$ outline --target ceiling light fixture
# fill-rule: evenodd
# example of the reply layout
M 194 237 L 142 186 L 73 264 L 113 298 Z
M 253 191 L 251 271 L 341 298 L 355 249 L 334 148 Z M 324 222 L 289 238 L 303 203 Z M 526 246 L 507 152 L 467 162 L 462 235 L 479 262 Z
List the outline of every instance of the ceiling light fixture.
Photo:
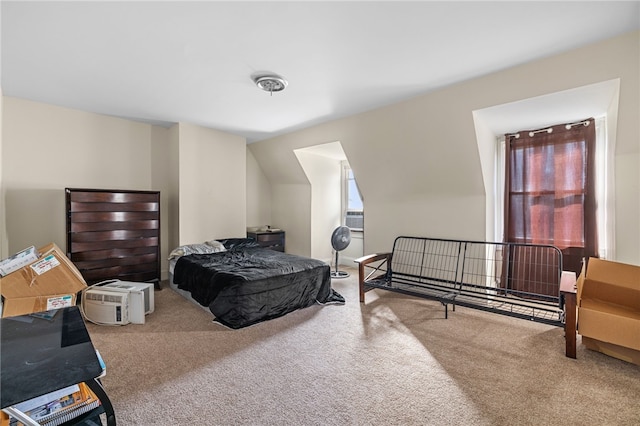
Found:
M 273 92 L 277 92 L 282 91 L 287 87 L 288 83 L 286 80 L 279 76 L 275 75 L 263 75 L 254 78 L 254 81 L 258 88 L 268 92 L 272 95 Z

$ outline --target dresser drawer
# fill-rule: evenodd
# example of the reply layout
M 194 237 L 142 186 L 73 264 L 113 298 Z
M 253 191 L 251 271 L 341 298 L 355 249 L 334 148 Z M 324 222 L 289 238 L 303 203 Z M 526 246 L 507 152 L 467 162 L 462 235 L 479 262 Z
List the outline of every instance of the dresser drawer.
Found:
M 87 283 L 92 284 L 109 279 L 139 282 L 154 282 L 159 289 L 160 279 L 160 191 L 150 191 L 66 188 L 67 254 L 70 259 L 77 267 Z
M 256 240 L 261 247 L 263 247 L 283 252 L 285 251 L 285 235 L 284 231 L 279 231 L 275 232 L 248 232 L 246 237 Z

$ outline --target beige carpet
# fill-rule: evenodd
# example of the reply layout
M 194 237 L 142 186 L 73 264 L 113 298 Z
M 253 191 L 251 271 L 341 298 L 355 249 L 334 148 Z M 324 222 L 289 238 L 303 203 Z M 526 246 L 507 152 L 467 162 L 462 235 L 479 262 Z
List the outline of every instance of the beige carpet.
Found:
M 577 361 L 564 357 L 563 329 L 459 307 L 445 321 L 443 307 L 437 303 L 375 290 L 368 293 L 366 305 L 358 303 L 356 270 L 349 278 L 333 281 L 333 287 L 346 298 L 346 305 L 315 306 L 245 329 L 231 330 L 212 322 L 212 316 L 168 288 L 155 292 L 155 312 L 146 317 L 146 324 L 109 327 L 88 324 L 93 341 L 108 365 L 103 383 L 113 403 L 119 425 L 525 425 L 640 425 L 640 367 L 586 349 L 579 343 Z

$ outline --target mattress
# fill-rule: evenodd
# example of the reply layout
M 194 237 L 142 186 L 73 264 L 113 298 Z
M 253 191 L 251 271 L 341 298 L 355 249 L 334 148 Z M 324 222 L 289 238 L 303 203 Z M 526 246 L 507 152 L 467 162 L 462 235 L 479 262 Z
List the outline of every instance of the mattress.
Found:
M 311 258 L 289 254 L 258 247 L 241 247 L 221 252 L 206 254 L 193 254 L 180 257 L 175 263 L 171 282 L 181 291 L 185 292 L 200 305 L 208 308 L 220 323 L 234 329 L 240 328 L 285 315 L 290 312 L 316 304 L 343 304 L 345 299 L 331 288 L 330 267 L 327 263 Z

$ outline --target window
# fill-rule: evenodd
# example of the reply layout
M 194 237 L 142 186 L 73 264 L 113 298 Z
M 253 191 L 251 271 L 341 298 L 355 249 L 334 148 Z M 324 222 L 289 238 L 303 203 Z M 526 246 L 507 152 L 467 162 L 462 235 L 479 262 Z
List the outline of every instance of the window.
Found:
M 615 259 L 614 247 L 615 243 L 614 238 L 615 234 L 613 220 L 614 215 L 613 166 L 613 148 L 607 138 L 607 116 L 602 116 L 595 119 L 596 143 L 596 157 L 595 161 L 596 175 L 596 198 L 597 209 L 596 213 L 598 242 L 598 255 L 604 259 Z M 500 136 L 497 141 L 496 150 L 495 175 L 493 191 L 494 209 L 494 228 L 493 241 L 502 241 L 504 237 L 503 227 L 504 223 L 505 158 L 505 136 Z
M 349 166 L 345 164 L 344 171 L 344 185 L 345 225 L 355 231 L 363 231 L 364 225 L 364 220 L 363 201 L 359 191 L 357 185 L 353 172 Z
M 505 163 L 506 169 L 505 226 L 505 241 L 521 243 L 550 244 L 563 250 L 565 269 L 580 273 L 581 259 L 598 256 L 597 246 L 595 188 L 595 138 L 594 119 L 582 122 L 554 126 L 543 129 L 507 135 Z

